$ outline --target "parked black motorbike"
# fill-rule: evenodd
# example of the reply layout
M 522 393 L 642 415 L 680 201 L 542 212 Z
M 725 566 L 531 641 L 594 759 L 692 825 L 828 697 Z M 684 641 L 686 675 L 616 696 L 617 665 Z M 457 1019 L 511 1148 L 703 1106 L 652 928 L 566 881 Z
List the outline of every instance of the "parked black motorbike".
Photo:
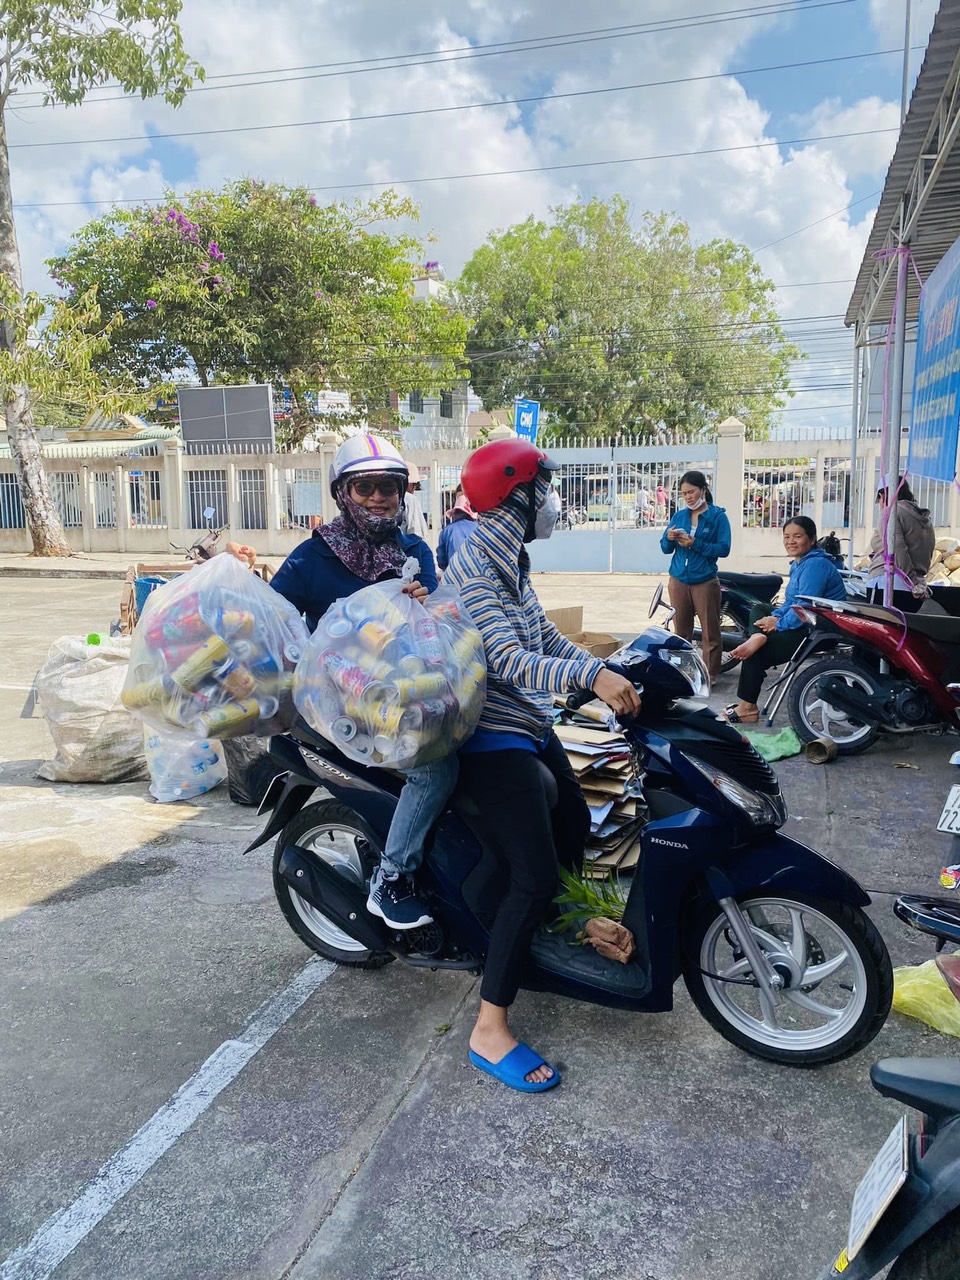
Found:
M 781 1063 L 807 1065 L 836 1061 L 864 1047 L 884 1024 L 892 999 L 892 969 L 883 941 L 863 910 L 870 898 L 844 870 L 778 831 L 787 815 L 775 773 L 734 728 L 695 699 L 709 688 L 701 658 L 687 642 L 653 625 L 608 662 L 643 690 L 641 715 L 623 726 L 636 769 L 633 788 L 643 806 L 642 856 L 628 893 L 623 921 L 636 938 L 636 956 L 627 964 L 615 963 L 576 943 L 576 935 L 540 930 L 533 944 L 523 986 L 635 1012 L 670 1010 L 675 982 L 681 974 L 698 1009 L 722 1036 L 753 1054 Z M 280 771 L 260 809 L 273 811 L 253 850 L 277 835 L 273 879 L 280 907 L 295 932 L 313 951 L 343 964 L 375 969 L 395 959 L 417 967 L 481 971 L 503 875 L 495 851 L 480 847 L 471 830 L 470 804 L 458 796 L 436 826 L 417 885 L 435 920 L 419 930 L 392 931 L 364 908 L 369 885 L 404 779 L 387 771 L 358 766 L 301 722 L 288 734 L 272 739 L 272 754 Z
M 721 591 L 721 629 L 723 653 L 721 672 L 725 673 L 737 666 L 739 660 L 731 656 L 733 650 L 741 644 L 749 634 L 749 618 L 752 609 L 758 605 L 771 605 L 783 585 L 783 578 L 776 574 L 737 573 L 722 571 L 718 574 Z M 702 631 L 697 626 L 694 630 L 694 641 L 700 643 Z
M 854 1196 L 847 1243 L 833 1264 L 821 1273 L 820 1280 L 869 1280 L 894 1261 L 887 1280 L 955 1280 L 960 1273 L 960 1062 L 956 1058 L 938 1059 L 884 1059 L 871 1068 L 871 1081 L 878 1092 L 920 1112 L 920 1131 L 910 1135 L 905 1116 L 897 1123 Z M 960 906 L 949 900 L 909 895 L 898 898 L 893 909 L 899 918 L 912 927 L 936 938 L 938 953 L 946 942 L 960 944 Z M 937 963 L 951 992 L 960 1000 L 960 956 L 938 956 Z

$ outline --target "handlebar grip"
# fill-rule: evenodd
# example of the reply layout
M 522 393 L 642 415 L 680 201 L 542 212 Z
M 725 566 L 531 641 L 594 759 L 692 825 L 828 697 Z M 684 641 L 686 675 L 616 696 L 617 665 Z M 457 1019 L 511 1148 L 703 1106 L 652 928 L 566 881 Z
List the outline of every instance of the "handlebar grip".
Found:
M 571 711 L 577 710 L 587 703 L 595 699 L 596 696 L 592 690 L 583 690 L 569 696 L 566 701 L 566 708 Z

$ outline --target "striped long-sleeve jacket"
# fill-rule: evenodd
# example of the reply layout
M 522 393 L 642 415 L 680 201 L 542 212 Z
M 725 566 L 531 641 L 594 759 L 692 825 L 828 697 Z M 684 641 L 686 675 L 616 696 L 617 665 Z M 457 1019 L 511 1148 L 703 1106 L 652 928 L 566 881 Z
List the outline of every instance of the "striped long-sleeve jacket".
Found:
M 526 521 L 520 512 L 505 506 L 483 515 L 471 538 L 458 549 L 445 575 L 444 586 L 454 586 L 484 641 L 488 675 L 487 696 L 478 729 L 525 735 L 540 743 L 553 724 L 553 696 L 590 688 L 605 665 L 563 637 L 546 617 L 529 580 L 529 560 L 522 544 Z

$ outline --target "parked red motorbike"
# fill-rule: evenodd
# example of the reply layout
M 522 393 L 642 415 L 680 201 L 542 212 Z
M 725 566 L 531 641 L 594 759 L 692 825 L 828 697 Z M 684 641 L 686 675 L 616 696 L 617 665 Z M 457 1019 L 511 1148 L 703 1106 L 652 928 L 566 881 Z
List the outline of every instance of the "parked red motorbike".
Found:
M 841 754 L 856 754 L 868 748 L 881 733 L 943 732 L 960 728 L 960 619 L 942 611 L 909 613 L 875 604 L 816 599 L 804 602 L 796 611 L 813 630 L 783 672 L 765 711 L 771 723 L 786 696 L 791 724 L 802 741 L 831 738 Z

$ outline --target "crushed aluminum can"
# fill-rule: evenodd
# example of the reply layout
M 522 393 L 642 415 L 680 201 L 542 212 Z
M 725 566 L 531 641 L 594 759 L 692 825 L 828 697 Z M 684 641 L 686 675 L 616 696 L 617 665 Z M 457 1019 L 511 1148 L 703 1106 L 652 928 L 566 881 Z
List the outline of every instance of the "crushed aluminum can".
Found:
M 942 887 L 950 889 L 955 889 L 960 887 L 960 864 L 955 864 L 950 866 L 946 866 L 941 869 L 939 880 Z

